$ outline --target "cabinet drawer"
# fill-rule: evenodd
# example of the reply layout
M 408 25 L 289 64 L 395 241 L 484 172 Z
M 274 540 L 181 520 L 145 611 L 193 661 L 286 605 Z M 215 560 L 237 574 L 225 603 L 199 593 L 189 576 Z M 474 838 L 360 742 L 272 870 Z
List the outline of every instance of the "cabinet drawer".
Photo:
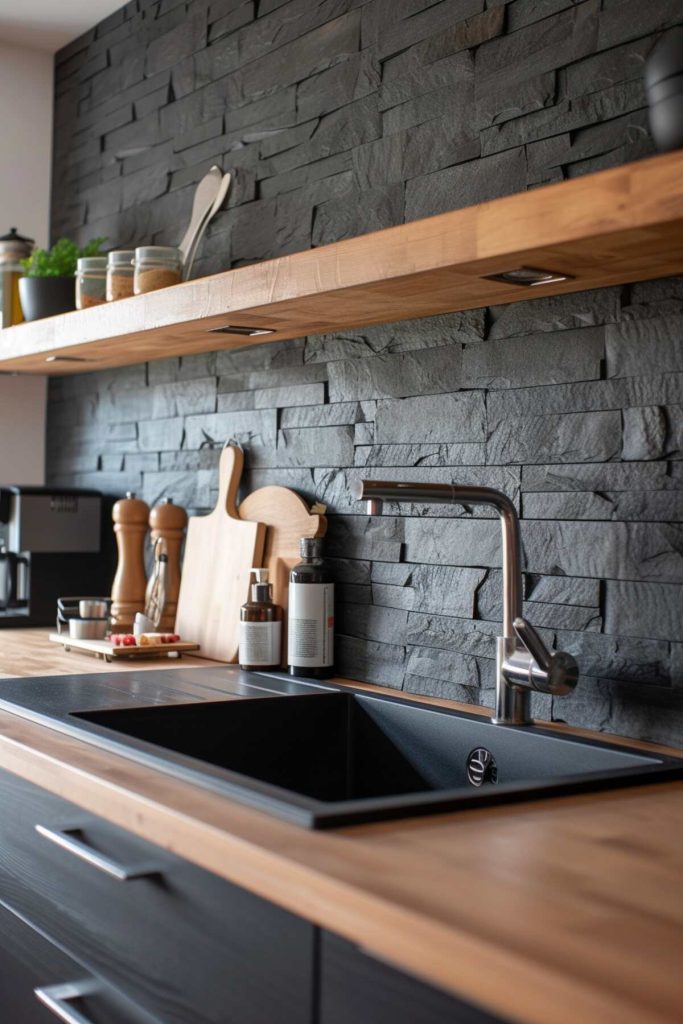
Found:
M 320 1024 L 426 1024 L 505 1024 L 499 1020 L 455 997 L 436 989 L 365 954 L 356 946 L 330 933 L 323 933 L 321 941 Z
M 7 1024 L 57 1024 L 60 1009 L 64 1015 L 76 1010 L 84 1021 L 100 1024 L 155 1024 L 152 1019 L 87 972 L 84 968 L 0 904 L 0 972 L 1 1020 Z
M 312 1014 L 313 926 L 251 894 L 9 773 L 0 772 L 0 899 L 166 1024 L 310 1024 Z

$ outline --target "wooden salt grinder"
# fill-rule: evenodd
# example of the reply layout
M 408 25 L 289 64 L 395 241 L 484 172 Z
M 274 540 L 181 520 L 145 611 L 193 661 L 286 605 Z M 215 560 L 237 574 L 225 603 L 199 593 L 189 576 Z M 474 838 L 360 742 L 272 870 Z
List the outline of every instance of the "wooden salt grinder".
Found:
M 185 509 L 174 504 L 172 498 L 167 498 L 152 509 L 149 518 L 149 523 L 151 530 L 151 539 L 153 546 L 158 538 L 162 539 L 160 550 L 168 556 L 166 576 L 166 599 L 163 613 L 159 626 L 160 631 L 173 632 L 175 623 L 180 582 L 180 553 L 188 520 Z M 147 586 L 147 599 L 152 585 L 152 576 Z
M 148 526 L 149 508 L 145 502 L 136 498 L 132 492 L 128 492 L 125 499 L 121 499 L 115 503 L 112 514 L 118 549 L 118 564 L 112 587 L 112 615 L 114 626 L 117 631 L 132 632 L 133 621 L 136 613 L 144 611 L 146 585 L 147 581 L 144 560 L 144 544 Z

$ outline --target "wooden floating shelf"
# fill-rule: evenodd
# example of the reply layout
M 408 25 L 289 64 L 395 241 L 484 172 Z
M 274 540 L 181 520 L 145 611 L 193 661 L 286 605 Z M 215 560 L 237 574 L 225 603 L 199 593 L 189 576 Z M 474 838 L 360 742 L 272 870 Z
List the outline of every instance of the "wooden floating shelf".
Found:
M 0 372 L 67 374 L 323 333 L 673 275 L 683 271 L 683 152 L 679 151 L 564 182 L 193 281 L 148 294 L 0 330 Z M 530 287 L 491 278 L 523 266 L 552 272 L 560 278 Z

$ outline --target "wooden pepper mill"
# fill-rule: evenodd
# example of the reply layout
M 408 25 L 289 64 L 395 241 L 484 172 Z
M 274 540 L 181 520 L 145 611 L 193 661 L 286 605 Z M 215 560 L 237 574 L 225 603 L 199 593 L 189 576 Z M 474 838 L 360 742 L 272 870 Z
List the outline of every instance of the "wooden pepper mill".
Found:
M 147 580 L 144 562 L 144 543 L 148 527 L 149 507 L 144 501 L 137 499 L 132 492 L 128 492 L 125 498 L 116 502 L 112 513 L 118 549 L 118 564 L 112 587 L 112 607 L 111 612 L 115 630 L 119 632 L 132 632 L 133 623 L 136 613 L 144 610 Z
M 174 504 L 172 498 L 166 498 L 152 509 L 149 516 L 149 525 L 151 529 L 151 539 L 153 547 L 159 537 L 161 539 L 160 550 L 167 555 L 168 560 L 166 574 L 166 597 L 163 614 L 158 629 L 163 632 L 170 632 L 174 631 L 180 582 L 180 555 L 188 520 L 185 509 Z M 153 578 L 151 577 L 147 586 L 146 599 L 149 599 Z

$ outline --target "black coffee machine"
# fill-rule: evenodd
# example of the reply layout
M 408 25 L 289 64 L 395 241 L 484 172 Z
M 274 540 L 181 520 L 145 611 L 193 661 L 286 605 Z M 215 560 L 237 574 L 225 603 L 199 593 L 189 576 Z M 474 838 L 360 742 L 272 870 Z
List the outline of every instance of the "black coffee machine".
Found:
M 106 595 L 110 593 L 114 570 L 114 546 L 110 512 L 111 502 L 94 490 L 22 486 L 2 486 L 0 490 L 0 627 L 41 626 L 55 624 L 57 597 L 70 594 Z

